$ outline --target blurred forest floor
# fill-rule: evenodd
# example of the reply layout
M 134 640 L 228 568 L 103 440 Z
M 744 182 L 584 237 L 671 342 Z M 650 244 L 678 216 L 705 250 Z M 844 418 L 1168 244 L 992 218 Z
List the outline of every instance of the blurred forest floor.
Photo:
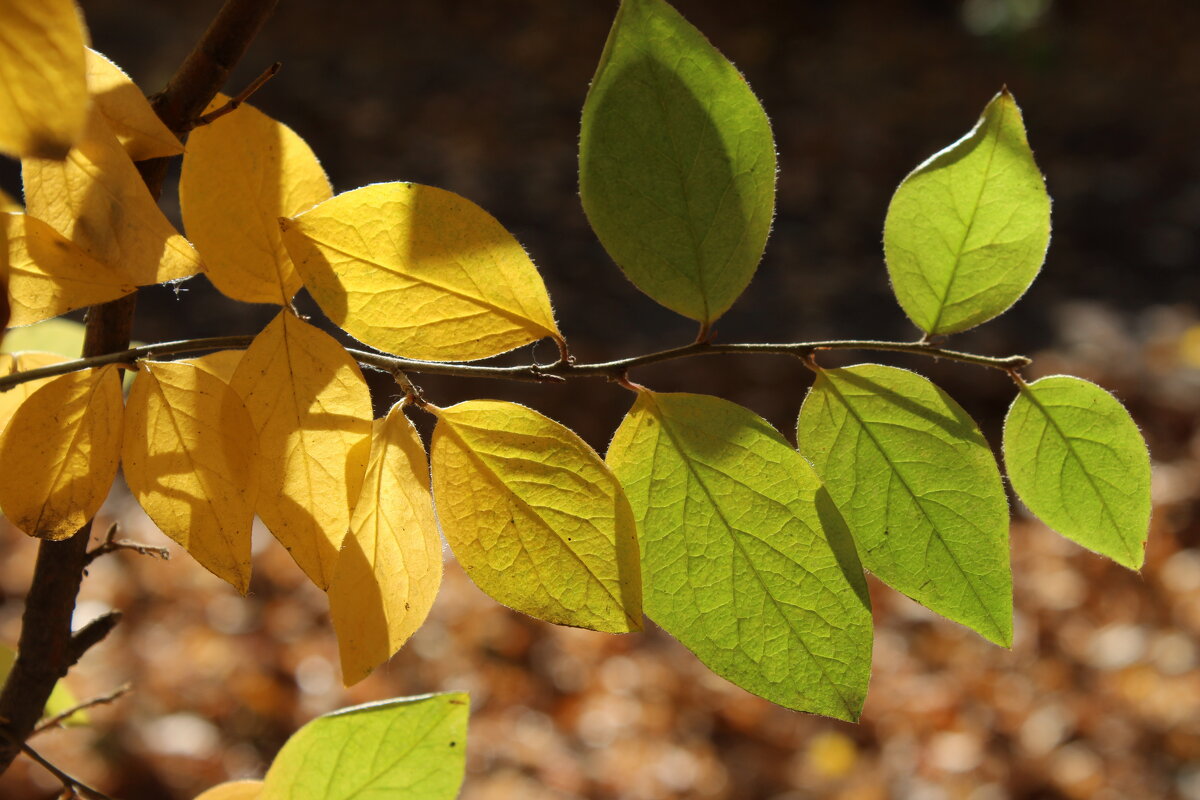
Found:
M 748 293 L 717 326 L 722 341 L 786 341 L 839 337 L 916 338 L 888 289 L 879 240 L 888 197 L 908 169 L 967 130 L 989 98 L 1006 83 L 1019 101 L 1054 203 L 1054 235 L 1045 269 L 1026 297 L 1002 318 L 954 339 L 956 348 L 1036 357 L 1030 378 L 1064 371 L 1098 382 L 1123 399 L 1147 435 L 1154 463 L 1154 515 L 1145 570 L 1132 574 L 1057 537 L 1015 507 L 1012 537 L 1017 617 L 1014 650 L 999 649 L 873 582 L 876 623 L 874 676 L 862 723 L 856 726 L 784 711 L 719 680 L 662 631 L 618 637 L 547 626 L 500 608 L 471 585 L 451 559 L 432 618 L 392 662 L 352 690 L 342 689 L 326 602 L 269 536 L 259 536 L 251 594 L 245 600 L 179 553 L 168 563 L 125 554 L 98 559 L 83 587 L 80 622 L 115 607 L 126 619 L 73 673 L 70 687 L 83 698 L 132 682 L 132 694 L 93 712 L 93 726 L 45 734 L 37 748 L 70 770 L 123 800 L 187 799 L 221 779 L 259 775 L 287 736 L 312 716 L 350 703 L 445 689 L 470 690 L 473 703 L 465 800 L 898 799 L 909 800 L 1200 799 L 1200 149 L 1199 3 L 1175 0 L 1137 6 L 1115 0 L 903 0 L 824 2 L 677 0 L 676 5 L 742 68 L 772 117 L 780 153 L 779 211 L 766 257 Z M 609 0 L 365 1 L 336 8 L 317 0 L 285 0 L 230 85 L 236 89 L 277 58 L 285 67 L 254 101 L 310 140 L 339 191 L 377 180 L 410 180 L 449 188 L 483 205 L 519 237 L 542 269 L 564 332 L 584 361 L 617 357 L 689 341 L 694 325 L 659 309 L 623 279 L 590 234 L 576 198 L 575 152 L 580 107 L 616 4 Z M 162 85 L 213 12 L 217 2 L 84 0 L 94 42 L 150 91 Z M 747 405 L 791 435 L 808 376 L 788 359 L 693 359 L 641 371 L 634 378 L 657 389 L 712 392 Z M 481 395 L 527 403 L 576 429 L 602 452 L 631 399 L 622 388 L 588 382 L 546 388 L 430 378 L 420 382 L 439 406 Z M 199 278 L 181 292 L 145 290 L 135 336 L 146 341 L 259 330 L 273 311 L 226 302 Z M 960 365 L 887 357 L 932 377 L 971 412 L 994 443 L 1013 390 L 1006 376 Z M 0 529 L 0 641 L 15 642 L 36 546 L 21 534 Z M 40 769 L 21 760 L 0 782 L 5 800 L 53 797 L 56 786 Z M 165 543 L 127 495 L 115 492 L 97 525 L 120 519 L 129 538 Z M 14 167 L 0 166 L 0 185 L 13 189 Z M 393 399 L 381 382 L 378 410 Z

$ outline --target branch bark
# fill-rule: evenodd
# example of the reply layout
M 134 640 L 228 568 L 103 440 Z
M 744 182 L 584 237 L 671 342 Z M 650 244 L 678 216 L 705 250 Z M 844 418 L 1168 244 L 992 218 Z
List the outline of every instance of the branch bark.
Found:
M 68 540 L 40 543 L 33 580 L 26 601 L 16 661 L 0 695 L 0 774 L 5 772 L 35 727 L 53 687 L 85 649 L 72 635 L 71 622 L 83 573 L 91 527 L 90 522 Z M 210 26 L 163 91 L 151 99 L 156 113 L 172 131 L 183 138 L 194 119 L 200 115 L 225 82 L 229 74 L 276 5 L 277 0 L 227 0 Z M 136 294 L 89 309 L 83 357 L 97 357 L 128 348 L 136 301 Z M 155 199 L 160 195 L 169 159 L 156 159 L 138 163 L 139 171 Z

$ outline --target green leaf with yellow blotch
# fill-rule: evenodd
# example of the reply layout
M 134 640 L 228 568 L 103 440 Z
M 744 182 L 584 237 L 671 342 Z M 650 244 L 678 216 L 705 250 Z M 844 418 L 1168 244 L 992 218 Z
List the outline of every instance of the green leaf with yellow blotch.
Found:
M 1015 492 L 1034 514 L 1062 535 L 1129 568 L 1140 569 L 1143 563 L 1151 509 L 1151 470 L 1148 450 L 1135 422 L 1117 399 L 1096 385 L 1075 377 L 1058 375 L 1023 385 L 1005 420 L 1003 447 L 1007 471 Z
M 923 376 L 900 369 L 870 363 L 846 368 L 821 370 L 800 411 L 797 438 L 801 452 L 812 462 L 849 525 L 864 566 L 888 584 L 936 612 L 972 628 L 991 641 L 1008 647 L 1012 640 L 1012 586 L 1008 544 L 1009 508 L 994 455 L 973 420 L 957 403 Z
M 748 285 L 762 256 L 774 211 L 775 146 L 768 118 L 742 75 L 708 40 L 664 0 L 623 0 L 584 105 L 580 144 L 580 194 L 589 222 L 610 256 L 637 287 L 662 305 L 707 325 L 723 314 Z
M 642 628 L 641 578 L 635 524 L 625 493 L 599 456 L 572 431 L 528 408 L 509 402 L 477 400 L 438 410 L 431 450 L 433 489 L 439 521 L 454 554 L 476 584 L 496 600 L 519 611 L 549 622 L 610 632 L 636 631 Z
M 333 624 L 337 636 L 344 683 L 348 686 L 360 681 L 400 649 L 403 644 L 424 623 L 440 587 L 443 565 L 441 540 L 433 510 L 428 459 L 418 434 L 399 404 L 394 405 L 386 418 L 374 422 L 370 455 L 362 490 L 355 506 L 348 533 L 328 593 Z
M 989 103 L 975 127 L 958 141 L 924 161 L 900 184 L 889 205 L 884 230 L 884 248 L 893 288 L 904 311 L 922 330 L 934 334 L 949 334 L 970 328 L 1003 313 L 1027 290 L 1044 262 L 1050 234 L 1050 199 L 1028 143 L 1021 113 L 1011 94 L 1005 89 Z
M 345 800 L 369 798 L 407 800 L 454 800 L 464 778 L 469 697 L 464 693 L 447 693 L 383 701 L 344 709 L 316 718 L 292 735 L 277 754 L 266 775 L 258 800 Z
M 390 353 L 413 359 L 467 361 L 492 356 L 546 337 L 562 342 L 541 277 L 520 244 L 497 220 L 475 204 L 449 191 L 410 183 L 380 183 L 345 192 L 291 219 L 280 219 L 284 244 L 311 295 L 330 319 L 360 341 Z
M 639 524 L 647 614 L 716 672 L 744 689 L 786 707 L 855 721 L 865 698 L 871 667 L 872 623 L 865 579 L 844 521 L 810 466 L 766 421 L 738 405 L 713 396 L 641 392 L 610 444 L 608 462 L 626 489 Z
M 131 492 L 155 524 L 203 566 L 244 594 L 248 591 L 251 568 L 251 528 L 257 500 L 257 431 L 241 399 L 224 380 L 193 364 L 142 361 L 127 402 L 122 467 Z

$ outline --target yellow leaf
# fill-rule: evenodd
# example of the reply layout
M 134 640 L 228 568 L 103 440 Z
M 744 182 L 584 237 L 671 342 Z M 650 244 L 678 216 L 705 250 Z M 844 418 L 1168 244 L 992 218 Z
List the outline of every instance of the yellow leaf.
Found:
M 365 471 L 371 427 L 372 409 L 368 390 L 358 365 L 333 338 L 284 310 L 258 336 L 242 358 L 230 385 L 243 399 L 259 434 L 259 516 L 308 576 L 322 589 L 328 589 L 340 549 L 349 527 L 352 504 L 359 496 Z
M 85 135 L 62 161 L 29 158 L 22 161 L 27 214 L 43 220 L 84 249 L 92 257 L 122 270 L 131 282 L 140 286 L 181 279 L 202 270 L 201 260 L 189 243 L 173 228 L 155 202 L 135 166 L 98 110 L 90 115 Z
M 596 453 L 572 431 L 526 407 L 507 402 L 479 400 L 438 410 L 431 451 L 434 494 L 439 521 L 453 552 L 474 582 L 494 599 L 517 610 L 550 622 L 611 632 L 640 631 L 642 614 L 640 563 L 634 517 L 621 486 Z
M 94 103 L 132 160 L 139 161 L 153 158 L 174 156 L 184 152 L 183 145 L 158 116 L 143 93 L 123 70 L 105 56 L 89 48 L 87 52 L 87 87 Z
M 0 214 L 0 222 L 7 237 L 9 257 L 8 277 L 11 311 L 10 326 L 23 326 L 54 317 L 75 309 L 110 301 L 135 291 L 136 287 L 118 270 L 94 259 L 43 221 L 23 214 Z
M 190 363 L 214 375 L 227 383 L 231 383 L 234 374 L 246 351 L 245 350 L 222 350 L 187 360 L 186 363 Z
M 258 780 L 240 780 L 222 783 L 212 787 L 196 797 L 195 800 L 257 800 L 261 793 L 264 781 Z
M 207 277 L 227 296 L 247 302 L 287 304 L 302 284 L 282 242 L 278 218 L 295 215 L 329 198 L 333 192 L 323 169 L 308 145 L 291 129 L 250 106 L 245 105 L 190 134 L 180 181 L 180 203 L 186 232 L 204 258 Z
M 40 538 L 56 540 L 68 538 L 99 510 L 116 475 L 122 440 L 123 410 L 120 380 L 114 365 L 62 375 L 37 390 L 16 411 L 0 439 L 0 505 L 9 521 L 26 533 Z
M 250 580 L 251 530 L 257 492 L 257 433 L 240 397 L 219 378 L 191 364 L 142 362 L 128 399 L 122 463 L 128 487 L 149 516 L 163 532 L 182 546 L 203 566 L 245 594 Z
M 23 206 L 0 189 L 0 213 L 6 213 L 11 212 L 22 213 L 24 210 Z
M 375 422 L 366 475 L 329 591 L 331 614 L 339 645 L 344 683 L 349 686 L 367 677 L 374 668 L 392 656 L 423 623 L 435 599 L 442 577 L 441 544 L 433 512 L 427 456 L 416 431 L 398 403 L 385 418 Z
M 3 0 L 0 4 L 0 114 L 0 151 L 16 157 L 64 158 L 83 131 L 89 103 L 85 78 L 85 33 L 80 15 L 73 0 Z
M 346 192 L 290 220 L 281 220 L 285 243 L 308 290 L 331 320 L 356 338 L 376 348 L 411 359 L 466 361 L 492 356 L 548 336 L 561 341 L 544 284 L 532 262 L 515 238 L 485 211 L 464 198 L 442 189 L 408 183 L 381 183 Z
M 34 352 L 21 352 L 13 354 L 6 353 L 0 354 L 0 377 L 66 361 L 66 357 L 54 353 Z M 4 429 L 17 408 L 35 391 L 55 379 L 50 377 L 19 384 L 8 391 L 0 392 L 0 432 Z

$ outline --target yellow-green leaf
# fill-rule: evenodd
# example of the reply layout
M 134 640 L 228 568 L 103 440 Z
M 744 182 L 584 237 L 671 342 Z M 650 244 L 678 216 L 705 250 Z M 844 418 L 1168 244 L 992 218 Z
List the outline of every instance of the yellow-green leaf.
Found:
M 0 505 L 9 521 L 29 535 L 55 540 L 69 538 L 100 508 L 116 475 L 120 455 L 124 411 L 117 367 L 111 365 L 59 376 L 33 393 L 16 411 L 0 439 Z
M 1023 384 L 1006 417 L 1003 442 L 1006 466 L 1014 490 L 1031 511 L 1060 534 L 1133 570 L 1142 568 L 1151 511 L 1151 465 L 1146 445 L 1132 417 L 1116 398 L 1095 384 L 1072 376 L 1058 375 Z
M 245 594 L 249 586 L 251 531 L 257 493 L 257 433 L 240 397 L 223 380 L 192 364 L 142 362 L 128 399 L 122 462 L 128 487 L 149 516 L 164 533 L 184 547 L 200 564 Z
M 140 286 L 185 278 L 201 270 L 201 261 L 192 246 L 175 230 L 159 208 L 134 165 L 99 111 L 90 114 L 85 134 L 63 161 L 27 158 L 22 163 L 27 214 L 43 220 L 84 249 L 90 256 L 122 271 L 130 282 Z
M 305 141 L 286 126 L 248 105 L 241 105 L 234 111 L 190 133 L 180 183 L 180 204 L 186 232 L 204 258 L 206 275 L 225 295 L 247 302 L 287 304 L 302 284 L 283 244 L 278 219 L 293 216 L 329 198 L 333 191 L 319 162 Z
M 372 409 L 368 390 L 358 365 L 333 338 L 284 310 L 256 338 L 239 363 L 230 386 L 243 398 L 259 435 L 259 516 L 308 576 L 322 589 L 329 588 L 340 549 L 349 527 L 352 506 L 359 496 L 367 461 Z
M 442 577 L 442 549 L 432 504 L 428 461 L 420 438 L 398 403 L 385 418 L 375 422 L 367 472 L 329 591 L 331 614 L 338 641 L 344 683 L 349 686 L 365 678 L 374 668 L 392 656 L 423 623 L 435 599 Z
M 77 358 L 82 348 L 86 326 L 74 320 L 63 318 L 54 318 L 26 327 L 8 331 L 0 345 L 0 351 L 8 353 L 18 353 L 24 351 L 42 351 L 59 355 L 65 358 Z
M 496 219 L 470 201 L 445 190 L 409 183 L 380 183 L 345 192 L 292 219 L 282 221 L 284 241 L 309 292 L 332 321 L 363 342 L 387 352 L 414 359 L 464 361 L 490 357 L 548 336 L 561 341 L 543 281 L 521 245 Z
M 438 410 L 431 452 L 434 493 L 439 521 L 453 552 L 474 582 L 494 599 L 521 612 L 554 623 L 612 632 L 636 631 L 642 628 L 641 581 L 635 522 L 623 489 L 596 453 L 572 431 L 526 407 L 508 402 L 477 400 Z
M 0 213 L 0 224 L 7 239 L 9 258 L 8 282 L 11 313 L 10 326 L 22 326 L 54 317 L 75 309 L 109 301 L 133 292 L 136 288 L 121 271 L 96 260 L 41 220 L 24 214 Z
M 178 139 L 160 119 L 143 93 L 123 70 L 105 56 L 89 48 L 87 52 L 87 86 L 93 102 L 133 161 L 177 155 L 185 151 Z
M 222 783 L 212 787 L 196 797 L 195 800 L 256 800 L 260 797 L 263 786 L 263 780 L 240 780 Z
M 85 33 L 80 13 L 73 0 L 7 0 L 0 4 L 0 114 L 0 151 L 19 158 L 28 157 L 62 159 L 82 134 L 89 106 L 85 74 Z
M 1011 94 L 1005 89 L 989 103 L 975 127 L 958 141 L 922 162 L 898 187 L 890 203 L 884 228 L 884 246 L 888 269 L 897 299 L 912 321 L 931 334 L 949 334 L 967 329 L 1003 313 L 1027 290 L 1045 259 L 1050 233 L 1050 199 L 1028 143 L 1021 113 Z

